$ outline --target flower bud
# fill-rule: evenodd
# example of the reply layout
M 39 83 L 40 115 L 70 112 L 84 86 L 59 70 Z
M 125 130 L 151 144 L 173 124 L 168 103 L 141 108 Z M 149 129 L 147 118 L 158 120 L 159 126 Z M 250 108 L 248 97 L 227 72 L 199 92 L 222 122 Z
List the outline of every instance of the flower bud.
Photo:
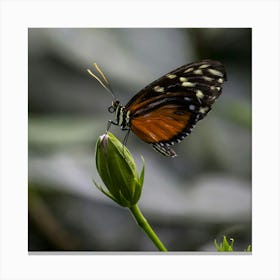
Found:
M 99 137 L 96 146 L 96 168 L 101 178 L 106 186 L 107 190 L 104 189 L 95 183 L 96 186 L 106 195 L 120 205 L 124 207 L 130 207 L 136 204 L 140 197 L 142 189 L 144 177 L 144 161 L 142 157 L 143 165 L 140 177 L 138 174 L 136 165 L 131 154 L 125 146 L 110 132 Z

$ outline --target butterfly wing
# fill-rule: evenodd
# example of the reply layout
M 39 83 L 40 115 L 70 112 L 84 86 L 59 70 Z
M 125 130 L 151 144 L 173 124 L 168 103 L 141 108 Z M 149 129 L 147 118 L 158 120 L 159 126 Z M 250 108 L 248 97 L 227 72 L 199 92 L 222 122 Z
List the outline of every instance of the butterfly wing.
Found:
M 171 135 L 176 136 L 179 140 L 178 135 L 183 135 L 183 131 L 185 131 L 184 137 L 191 131 L 192 126 L 195 122 L 194 115 L 187 111 L 182 101 L 180 105 L 177 101 L 170 102 L 168 99 L 164 104 L 142 114 L 137 117 L 131 119 L 131 129 L 139 138 L 148 143 L 152 143 L 154 148 L 159 151 L 165 155 L 170 156 L 174 156 L 177 154 L 169 147 L 175 143 L 172 139 Z
M 151 83 L 139 92 L 127 103 L 125 107 L 130 110 L 137 110 L 138 107 L 145 106 L 140 104 L 148 100 L 153 97 L 157 97 L 169 92 L 177 92 L 183 89 L 183 92 L 188 91 L 193 92 L 198 89 L 206 91 L 211 89 L 211 96 L 214 91 L 219 92 L 221 88 L 221 84 L 226 80 L 226 75 L 225 68 L 220 62 L 211 60 L 203 60 L 198 62 L 188 64 L 174 70 L 165 75 Z
M 190 133 L 193 127 L 196 123 L 207 115 L 216 99 L 221 93 L 223 83 L 226 79 L 226 74 L 224 66 L 220 62 L 209 60 L 204 60 L 199 62 L 189 64 L 181 67 L 165 75 L 159 79 L 151 83 L 132 98 L 125 107 L 129 112 L 130 120 L 130 128 L 139 138 L 148 143 L 152 143 L 155 149 L 167 156 L 173 156 L 177 154 L 169 147 L 176 142 L 179 142 Z

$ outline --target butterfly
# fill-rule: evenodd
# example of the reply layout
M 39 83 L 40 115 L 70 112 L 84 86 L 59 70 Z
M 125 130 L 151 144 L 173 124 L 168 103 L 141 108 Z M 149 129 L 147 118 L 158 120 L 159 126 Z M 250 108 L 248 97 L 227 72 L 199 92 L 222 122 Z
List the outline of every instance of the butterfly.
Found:
M 121 126 L 123 130 L 131 131 L 138 136 L 141 140 L 152 145 L 155 150 L 166 156 L 175 157 L 176 153 L 171 146 L 182 141 L 185 137 L 189 135 L 196 123 L 205 117 L 211 109 L 215 101 L 220 95 L 222 91 L 222 85 L 227 80 L 225 68 L 221 62 L 212 60 L 203 60 L 181 66 L 149 84 L 130 99 L 124 107 L 115 97 L 110 87 L 108 80 L 95 62 L 94 66 L 101 76 L 101 78 L 94 74 L 88 68 L 87 70 L 104 88 L 112 94 L 113 98 L 112 104 L 108 109 L 110 113 L 115 113 L 115 120 L 108 122 L 109 126 L 112 124 Z

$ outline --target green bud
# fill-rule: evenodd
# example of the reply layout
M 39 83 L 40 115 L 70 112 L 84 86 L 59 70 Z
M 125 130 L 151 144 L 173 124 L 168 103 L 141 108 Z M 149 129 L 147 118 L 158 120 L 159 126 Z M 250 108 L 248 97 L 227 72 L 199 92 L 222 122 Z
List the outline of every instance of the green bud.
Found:
M 131 154 L 125 146 L 110 132 L 99 137 L 96 146 L 96 168 L 101 178 L 106 186 L 107 190 L 104 189 L 96 183 L 94 182 L 98 189 L 121 206 L 126 207 L 130 207 L 136 204 L 140 198 L 144 179 L 144 159 L 142 169 L 140 177 L 138 174 L 135 162 Z

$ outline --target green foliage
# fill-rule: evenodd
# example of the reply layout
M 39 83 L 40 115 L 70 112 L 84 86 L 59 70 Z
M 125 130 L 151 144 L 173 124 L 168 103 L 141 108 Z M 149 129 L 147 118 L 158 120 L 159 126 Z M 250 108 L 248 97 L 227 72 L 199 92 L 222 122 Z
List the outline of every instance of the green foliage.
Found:
M 215 246 L 218 252 L 233 252 L 234 250 L 233 248 L 234 240 L 233 238 L 228 239 L 230 240 L 230 244 L 228 241 L 225 235 L 222 242 L 218 244 L 218 243 L 215 239 L 214 242 Z M 251 245 L 247 245 L 249 246 L 243 251 L 250 252 L 251 252 Z
M 243 251 L 247 252 L 251 252 L 251 245 L 247 245 L 249 246 Z
M 231 252 L 233 251 L 233 247 L 234 239 L 232 238 L 230 238 L 231 244 L 229 244 L 229 242 L 227 240 L 226 236 L 224 236 L 223 239 L 222 243 L 218 244 L 218 243 L 215 239 L 214 242 L 215 246 L 218 252 Z

